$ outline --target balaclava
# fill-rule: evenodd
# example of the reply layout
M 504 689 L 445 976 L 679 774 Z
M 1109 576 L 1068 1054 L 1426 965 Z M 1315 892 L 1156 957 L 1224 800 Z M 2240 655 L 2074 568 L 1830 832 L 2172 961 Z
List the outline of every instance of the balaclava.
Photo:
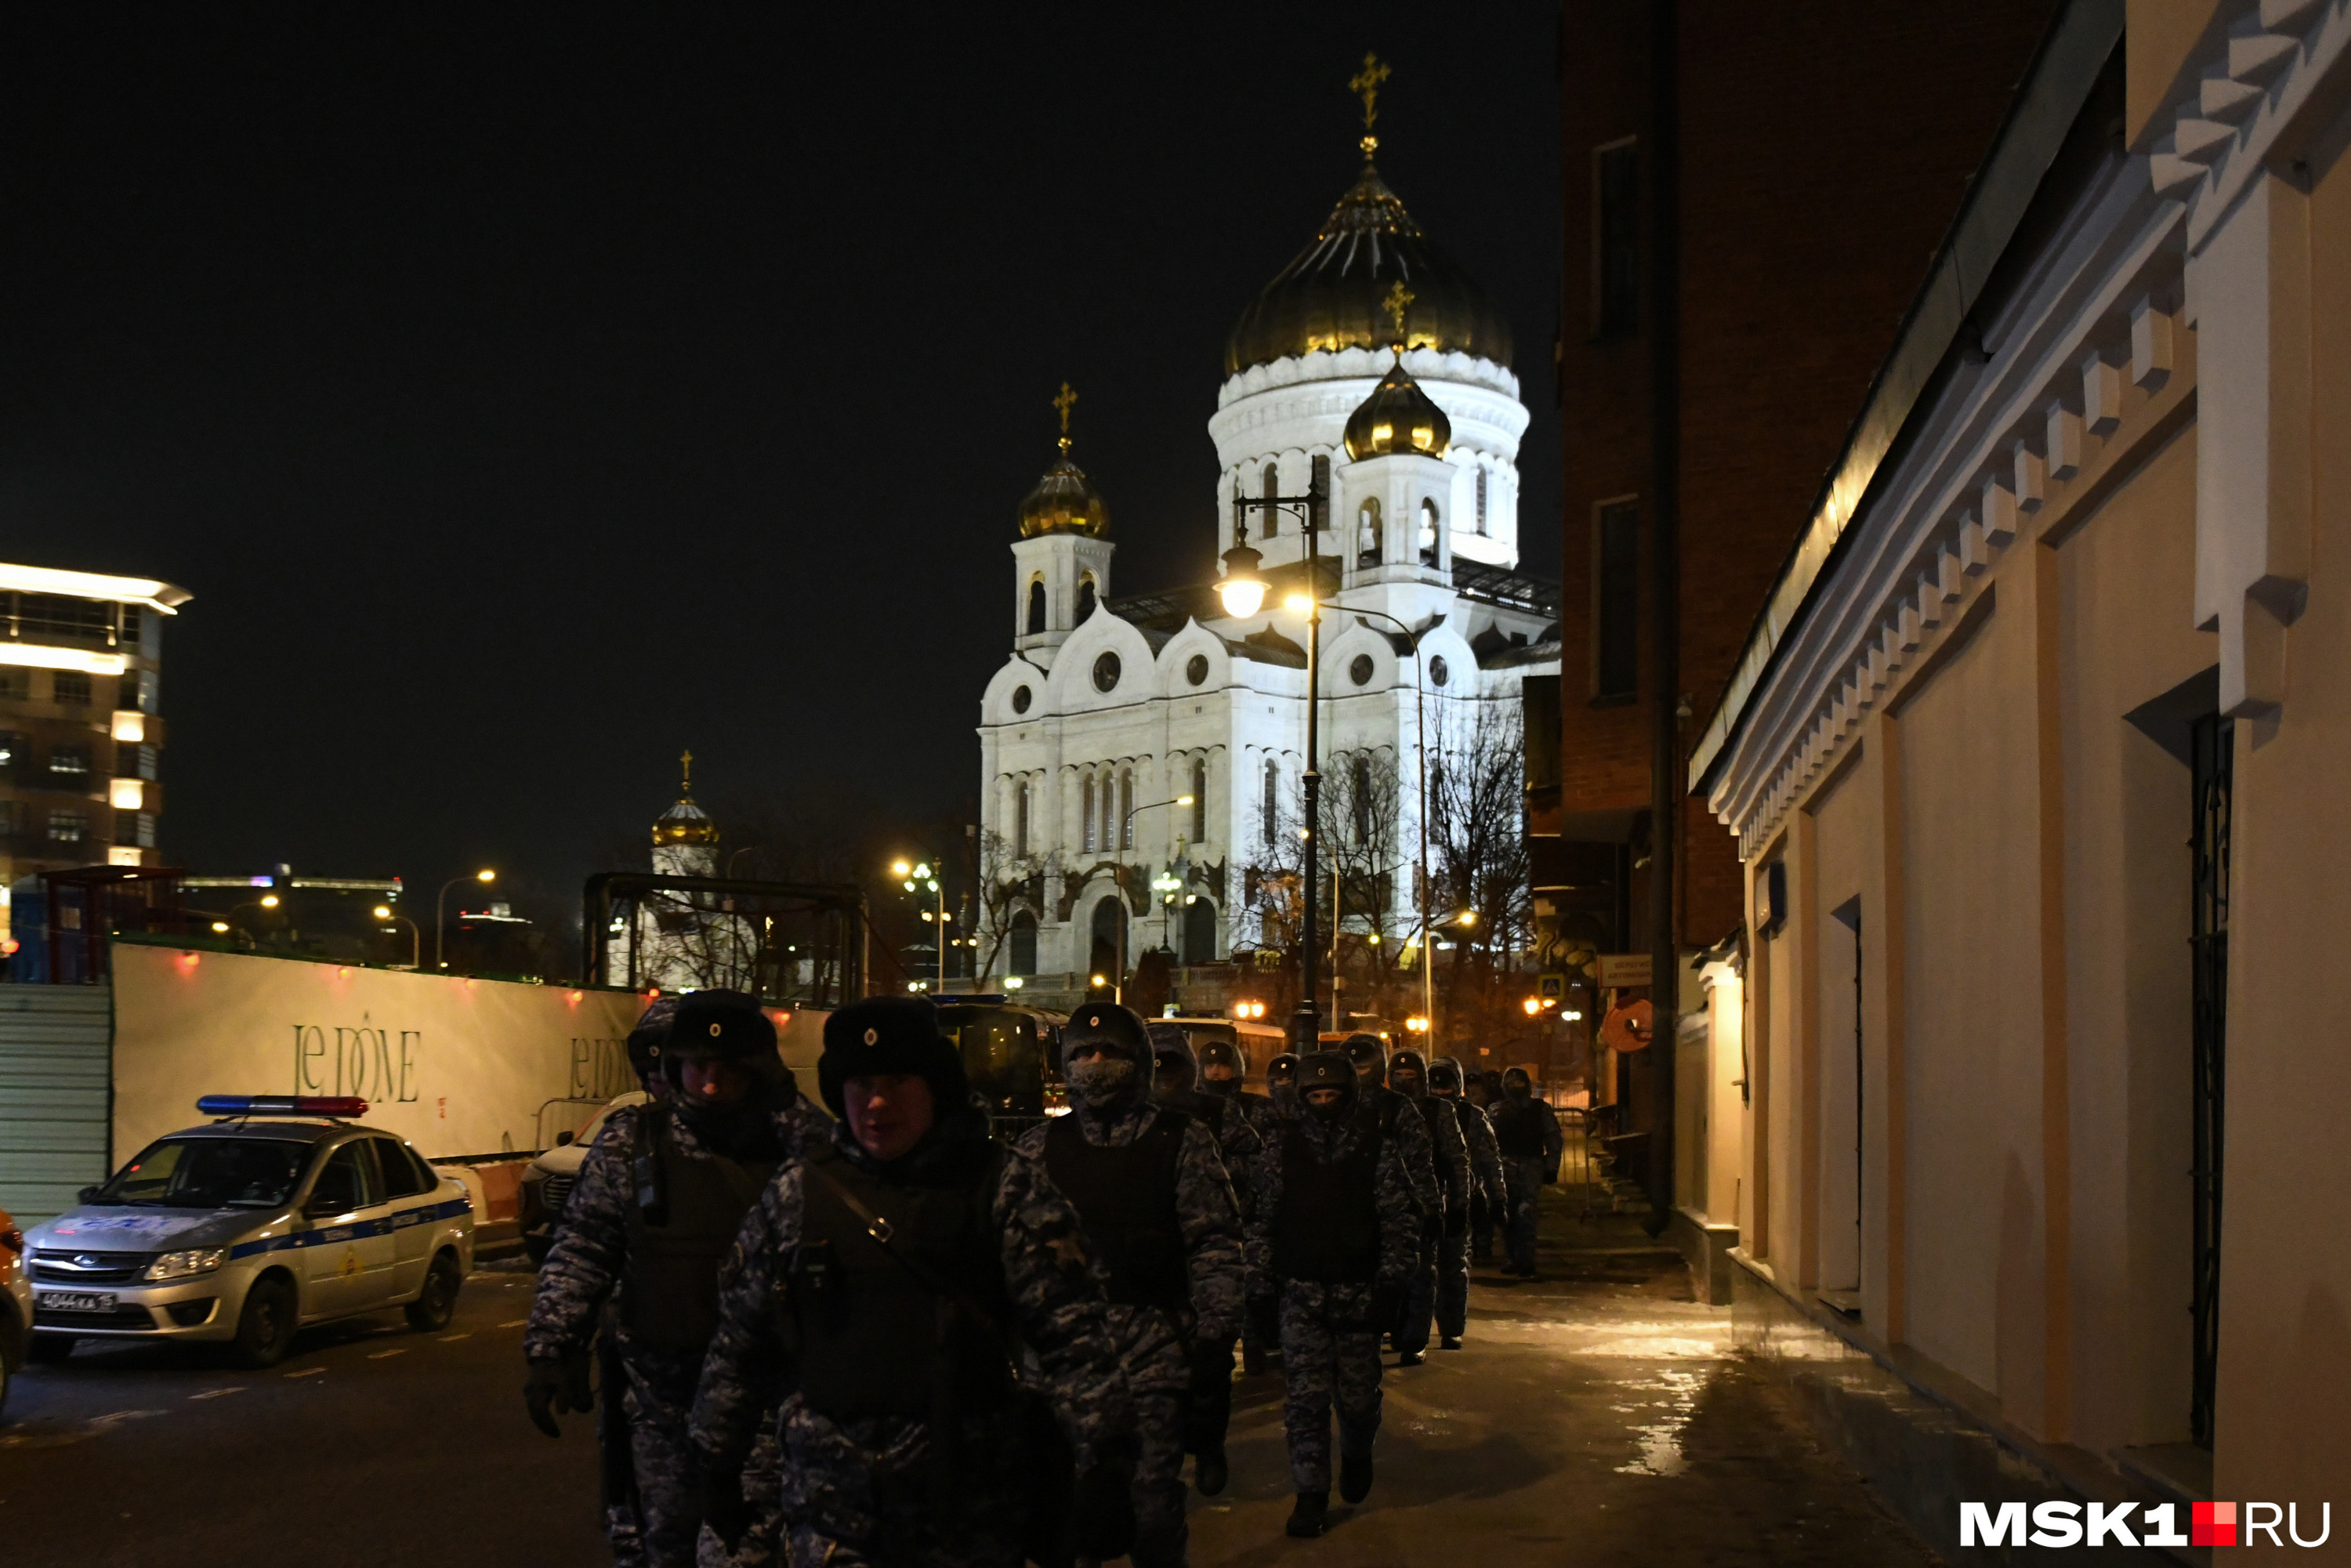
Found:
M 1196 1088 L 1201 1092 L 1227 1098 L 1239 1094 L 1247 1071 L 1247 1062 L 1230 1041 L 1212 1038 L 1196 1047 L 1201 1073 Z M 1222 1065 L 1230 1069 L 1231 1077 L 1220 1080 L 1207 1076 L 1207 1069 L 1212 1065 Z
M 1295 1090 L 1304 1112 L 1327 1126 L 1339 1125 L 1353 1113 L 1361 1099 L 1359 1076 L 1345 1056 L 1336 1051 L 1315 1051 L 1300 1058 Z M 1311 1091 L 1333 1087 L 1342 1090 L 1341 1099 L 1330 1105 L 1318 1105 L 1307 1098 Z
M 1114 1004 L 1092 1002 L 1082 1005 L 1061 1031 L 1061 1071 L 1071 1097 L 1082 1107 L 1098 1114 L 1112 1115 L 1144 1097 L 1144 1064 L 1154 1061 L 1154 1050 L 1144 1020 L 1131 1009 Z M 1071 1060 L 1081 1049 L 1099 1049 L 1107 1054 L 1081 1064 Z
M 1389 1059 L 1387 1071 L 1389 1086 L 1397 1092 L 1414 1097 L 1425 1097 L 1428 1091 L 1428 1072 L 1423 1057 L 1416 1050 L 1405 1049 L 1394 1052 Z
M 1344 1056 L 1366 1084 L 1382 1084 L 1384 1081 L 1387 1055 L 1385 1043 L 1375 1035 L 1359 1032 L 1349 1037 L 1343 1047 Z
M 1524 1069 L 1513 1067 L 1506 1071 L 1502 1078 L 1503 1092 L 1506 1098 L 1514 1102 L 1524 1102 L 1530 1099 L 1531 1091 L 1531 1080 Z

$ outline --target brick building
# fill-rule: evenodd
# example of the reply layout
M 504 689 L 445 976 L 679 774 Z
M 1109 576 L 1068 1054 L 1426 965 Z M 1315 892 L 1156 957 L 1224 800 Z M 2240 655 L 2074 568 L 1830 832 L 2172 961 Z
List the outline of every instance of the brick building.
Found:
M 1681 5 L 1661 18 L 1658 0 L 1562 5 L 1560 57 L 1564 120 L 1562 297 L 1556 367 L 1564 451 L 1561 760 L 1556 803 L 1538 789 L 1536 878 L 1571 949 L 1648 951 L 1653 703 L 1681 701 L 1678 755 L 1686 759 L 1731 672 L 1944 235 L 2055 9 L 2051 0 L 1930 0 L 1894 7 L 1861 0 L 1818 0 L 1802 7 Z M 1661 198 L 1677 219 L 1677 399 L 1678 679 L 1657 690 L 1652 585 L 1658 486 L 1652 445 L 1658 293 L 1655 250 Z M 1741 924 L 1743 888 L 1733 839 L 1677 780 L 1677 946 L 1686 952 L 1719 942 Z M 1673 38 L 1670 128 L 1654 115 L 1660 21 Z M 1659 191 L 1659 131 L 1672 145 L 1667 191 Z

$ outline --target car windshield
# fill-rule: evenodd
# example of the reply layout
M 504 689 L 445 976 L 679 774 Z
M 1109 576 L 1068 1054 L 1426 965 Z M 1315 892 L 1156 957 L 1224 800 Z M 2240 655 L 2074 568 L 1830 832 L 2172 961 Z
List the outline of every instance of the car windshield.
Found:
M 312 1145 L 281 1138 L 167 1138 L 151 1145 L 106 1184 L 95 1200 L 98 1204 L 203 1208 L 277 1207 L 287 1202 L 305 1167 Z

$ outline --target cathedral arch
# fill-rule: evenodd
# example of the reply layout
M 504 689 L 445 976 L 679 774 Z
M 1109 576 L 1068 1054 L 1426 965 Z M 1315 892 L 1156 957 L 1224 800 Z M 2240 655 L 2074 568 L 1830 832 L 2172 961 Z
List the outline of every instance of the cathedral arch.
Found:
M 1440 514 L 1435 499 L 1424 497 L 1420 507 L 1419 551 L 1421 563 L 1433 566 L 1440 563 Z
M 1097 588 L 1093 575 L 1090 571 L 1081 577 L 1078 589 L 1076 612 L 1073 620 L 1073 625 L 1082 625 L 1090 619 L 1097 604 Z
M 1044 633 L 1048 628 L 1048 591 L 1040 575 L 1030 579 L 1027 598 L 1026 635 L 1037 635 Z
M 1126 914 L 1122 898 L 1114 890 L 1093 904 L 1089 921 L 1090 942 L 1088 966 L 1089 977 L 1098 975 L 1113 986 L 1123 980 L 1124 967 Z
M 1357 521 L 1357 565 L 1371 566 L 1379 564 L 1381 558 L 1380 528 L 1381 521 L 1381 507 L 1377 497 L 1366 497 L 1359 507 Z

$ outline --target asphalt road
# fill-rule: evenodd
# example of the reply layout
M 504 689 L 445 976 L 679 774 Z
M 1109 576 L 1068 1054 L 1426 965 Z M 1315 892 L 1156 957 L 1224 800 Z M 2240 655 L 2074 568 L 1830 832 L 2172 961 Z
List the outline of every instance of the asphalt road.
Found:
M 1333 1504 L 1333 1528 L 1322 1541 L 1298 1543 L 1281 1534 L 1290 1500 L 1276 1378 L 1245 1381 L 1236 1391 L 1229 1490 L 1217 1499 L 1192 1498 L 1192 1561 L 1201 1568 L 1273 1564 L 1802 1563 L 1840 1568 L 1924 1568 L 1934 1560 L 1811 1435 L 1771 1376 L 1732 1355 L 1727 1312 L 1692 1303 L 1678 1260 L 1655 1251 L 1628 1226 L 1581 1227 L 1559 1209 L 1547 1218 L 1542 1281 L 1525 1284 L 1479 1270 L 1468 1348 L 1388 1375 L 1377 1487 L 1358 1509 Z M 530 1276 L 486 1270 L 470 1278 L 446 1333 L 416 1334 L 396 1312 L 306 1333 L 287 1363 L 266 1373 L 229 1370 L 219 1357 L 162 1346 L 81 1351 L 65 1366 L 27 1368 L 0 1428 L 0 1562 L 11 1568 L 316 1564 L 589 1568 L 609 1561 L 597 1528 L 594 1449 L 590 1419 L 569 1416 L 561 1440 L 541 1437 L 522 1414 L 518 1341 Z

